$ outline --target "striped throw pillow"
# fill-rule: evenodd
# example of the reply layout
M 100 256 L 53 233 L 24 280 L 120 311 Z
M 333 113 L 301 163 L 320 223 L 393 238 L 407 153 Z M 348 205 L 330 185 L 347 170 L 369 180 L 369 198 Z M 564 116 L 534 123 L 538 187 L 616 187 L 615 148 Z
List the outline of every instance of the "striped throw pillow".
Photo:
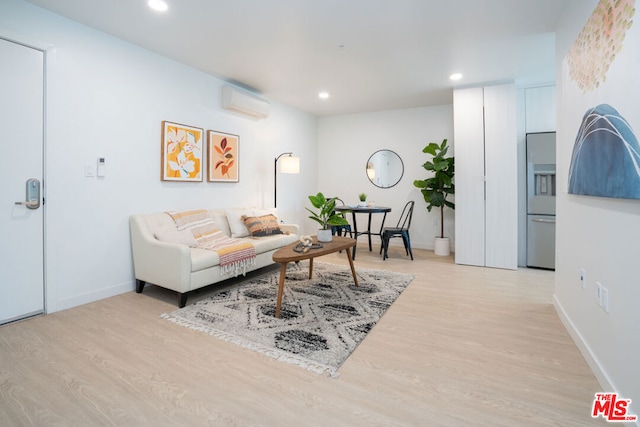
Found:
M 274 215 L 269 214 L 263 216 L 253 217 L 243 216 L 243 220 L 251 235 L 255 237 L 260 237 L 279 234 L 283 234 L 278 224 L 277 219 Z

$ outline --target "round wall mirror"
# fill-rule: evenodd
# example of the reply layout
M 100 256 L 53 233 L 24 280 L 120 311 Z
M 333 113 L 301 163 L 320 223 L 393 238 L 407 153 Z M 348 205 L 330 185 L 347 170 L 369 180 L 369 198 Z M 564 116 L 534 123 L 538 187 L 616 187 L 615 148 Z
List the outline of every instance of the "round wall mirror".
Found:
M 398 154 L 390 150 L 384 149 L 373 153 L 368 160 L 366 166 L 366 174 L 371 183 L 380 188 L 390 188 L 396 185 L 401 179 L 404 172 L 404 168 L 402 160 Z

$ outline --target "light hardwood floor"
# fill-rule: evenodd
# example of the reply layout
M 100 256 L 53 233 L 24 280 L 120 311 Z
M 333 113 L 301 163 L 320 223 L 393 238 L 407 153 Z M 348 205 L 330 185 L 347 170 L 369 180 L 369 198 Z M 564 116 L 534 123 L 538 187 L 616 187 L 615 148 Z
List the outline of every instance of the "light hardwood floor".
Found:
M 164 320 L 159 315 L 176 310 L 176 294 L 150 285 L 141 295 L 132 292 L 72 309 L 0 327 L 0 425 L 5 426 L 228 426 L 578 426 L 607 424 L 589 417 L 594 394 L 602 389 L 559 320 L 552 305 L 553 272 L 523 269 L 511 271 L 455 265 L 452 258 L 435 257 L 431 251 L 414 250 L 415 261 L 410 261 L 400 248 L 391 247 L 388 260 L 383 262 L 375 247 L 373 254 L 359 244 L 355 268 L 379 268 L 416 274 L 415 279 L 340 369 L 339 379 L 324 377 Z M 344 254 L 331 254 L 316 261 L 348 265 Z M 208 289 L 191 298 L 190 303 L 213 292 Z M 277 264 L 268 270 L 277 272 Z

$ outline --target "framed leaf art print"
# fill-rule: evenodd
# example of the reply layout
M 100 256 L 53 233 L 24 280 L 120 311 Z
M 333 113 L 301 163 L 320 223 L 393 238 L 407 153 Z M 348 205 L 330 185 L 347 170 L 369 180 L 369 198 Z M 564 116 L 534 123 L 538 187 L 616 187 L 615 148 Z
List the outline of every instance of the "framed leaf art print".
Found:
M 207 180 L 210 182 L 239 182 L 239 136 L 221 132 L 208 130 L 208 176 Z
M 204 133 L 203 129 L 166 121 L 162 121 L 162 128 L 161 176 L 161 181 L 180 181 L 203 182 L 202 166 L 203 154 L 203 139 Z

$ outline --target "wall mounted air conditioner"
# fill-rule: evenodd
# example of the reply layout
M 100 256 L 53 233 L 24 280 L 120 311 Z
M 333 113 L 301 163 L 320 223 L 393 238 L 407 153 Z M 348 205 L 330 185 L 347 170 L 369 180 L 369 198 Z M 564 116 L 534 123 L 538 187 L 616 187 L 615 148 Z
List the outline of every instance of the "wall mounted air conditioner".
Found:
M 222 106 L 223 108 L 257 120 L 265 118 L 269 115 L 270 109 L 270 103 L 266 100 L 248 92 L 226 85 L 222 87 Z

